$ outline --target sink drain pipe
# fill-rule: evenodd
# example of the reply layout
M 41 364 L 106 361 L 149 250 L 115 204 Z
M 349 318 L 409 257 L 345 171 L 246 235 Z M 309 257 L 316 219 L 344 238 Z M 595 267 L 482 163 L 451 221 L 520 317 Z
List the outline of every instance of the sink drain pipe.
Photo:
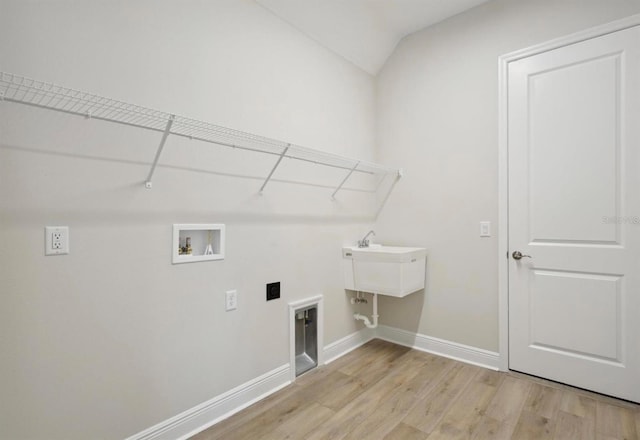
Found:
M 377 294 L 373 293 L 373 310 L 372 321 L 366 316 L 359 313 L 354 313 L 354 318 L 357 320 L 362 320 L 365 326 L 372 329 L 377 328 L 378 324 L 378 320 L 379 316 L 378 313 Z

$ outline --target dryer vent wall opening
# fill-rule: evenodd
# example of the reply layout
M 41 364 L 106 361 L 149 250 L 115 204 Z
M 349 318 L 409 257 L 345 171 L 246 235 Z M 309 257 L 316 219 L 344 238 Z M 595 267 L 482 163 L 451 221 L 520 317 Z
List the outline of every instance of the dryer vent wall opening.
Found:
M 318 312 L 317 305 L 296 310 L 295 315 L 295 373 L 296 377 L 310 370 L 318 365 Z

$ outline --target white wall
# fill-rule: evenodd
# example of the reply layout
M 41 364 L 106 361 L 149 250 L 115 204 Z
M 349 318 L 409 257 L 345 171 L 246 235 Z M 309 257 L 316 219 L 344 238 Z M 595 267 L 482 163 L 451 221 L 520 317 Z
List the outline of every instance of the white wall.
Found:
M 406 174 L 375 226 L 382 242 L 423 246 L 429 249 L 427 284 L 424 294 L 415 294 L 401 300 L 384 298 L 380 301 L 381 323 L 388 325 L 493 351 L 498 349 L 497 267 L 498 165 L 498 93 L 497 60 L 500 55 L 639 12 L 640 0 L 495 0 L 405 38 L 400 44 L 379 75 L 377 83 L 377 131 L 380 162 L 405 167 Z M 492 221 L 493 238 L 479 238 L 479 221 Z
M 159 135 L 0 102 L 0 297 L 0 438 L 121 438 L 139 431 L 288 362 L 287 302 L 324 293 L 327 344 L 358 329 L 341 283 L 340 245 L 353 241 L 374 224 L 375 198 L 366 192 L 344 191 L 334 203 L 328 198 L 339 174 L 287 162 L 262 197 L 255 194 L 274 159 L 170 138 L 151 192 L 141 186 L 159 140 Z M 430 249 L 427 292 L 400 299 L 380 299 L 381 323 L 490 350 L 497 350 L 497 276 L 495 228 L 497 217 L 497 57 L 501 54 L 640 11 L 638 0 L 496 0 L 404 39 L 375 84 L 372 78 L 325 50 L 248 0 L 172 1 L 0 0 L 0 69 L 349 156 L 374 159 L 373 143 L 378 135 L 379 162 L 405 167 L 406 177 L 395 190 L 375 226 L 380 242 L 424 246 Z M 171 266 L 171 223 L 218 222 L 227 223 L 227 257 L 225 261 Z M 43 257 L 44 225 L 68 225 L 71 229 L 71 255 Z M 281 280 L 283 299 L 265 303 L 264 283 Z M 225 289 L 239 290 L 239 310 L 223 312 Z M 492 220 L 494 238 L 478 238 L 478 221 Z
M 329 196 L 345 172 L 325 171 L 287 161 L 261 197 L 256 193 L 275 159 L 170 137 L 150 192 L 142 186 L 161 136 L 157 134 L 8 103 L 0 103 L 0 272 L 0 439 L 115 439 L 134 434 L 288 362 L 288 302 L 324 293 L 327 344 L 358 330 L 342 286 L 340 247 L 357 239 L 373 225 L 374 195 L 344 190 L 333 203 Z M 248 0 L 182 1 L 46 1 L 0 0 L 0 69 L 328 151 L 371 160 L 374 152 L 374 80 Z M 227 253 L 225 261 L 171 265 L 172 223 L 226 223 Z M 69 225 L 72 251 L 68 256 L 44 257 L 44 225 Z M 266 303 L 265 282 L 282 282 L 282 299 Z M 224 313 L 224 291 L 238 289 L 239 310 Z

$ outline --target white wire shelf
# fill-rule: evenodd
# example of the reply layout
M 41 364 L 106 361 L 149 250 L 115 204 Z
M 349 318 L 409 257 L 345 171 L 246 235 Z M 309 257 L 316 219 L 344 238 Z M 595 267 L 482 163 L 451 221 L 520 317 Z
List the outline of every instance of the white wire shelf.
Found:
M 152 187 L 151 180 L 167 139 L 171 135 L 202 141 L 228 147 L 268 154 L 276 156 L 277 160 L 259 191 L 263 191 L 283 158 L 287 158 L 345 170 L 345 178 L 336 189 L 332 196 L 338 192 L 353 173 L 362 173 L 374 175 L 391 175 L 401 176 L 401 170 L 308 148 L 253 134 L 219 126 L 209 123 L 108 98 L 93 94 L 5 72 L 0 72 L 0 101 L 19 103 L 69 114 L 121 124 L 158 132 L 163 135 L 145 184 L 148 189 Z

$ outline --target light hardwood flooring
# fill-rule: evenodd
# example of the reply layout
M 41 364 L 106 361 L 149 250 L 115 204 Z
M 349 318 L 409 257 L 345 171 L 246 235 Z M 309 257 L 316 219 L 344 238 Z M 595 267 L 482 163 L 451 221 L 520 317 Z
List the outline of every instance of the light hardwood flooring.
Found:
M 329 439 L 340 440 L 511 439 L 640 439 L 640 406 L 608 397 L 516 373 L 496 372 L 377 340 L 372 341 L 326 366 L 313 370 L 301 376 L 291 385 L 193 437 L 192 440 L 276 440 L 291 439 L 310 440 Z

